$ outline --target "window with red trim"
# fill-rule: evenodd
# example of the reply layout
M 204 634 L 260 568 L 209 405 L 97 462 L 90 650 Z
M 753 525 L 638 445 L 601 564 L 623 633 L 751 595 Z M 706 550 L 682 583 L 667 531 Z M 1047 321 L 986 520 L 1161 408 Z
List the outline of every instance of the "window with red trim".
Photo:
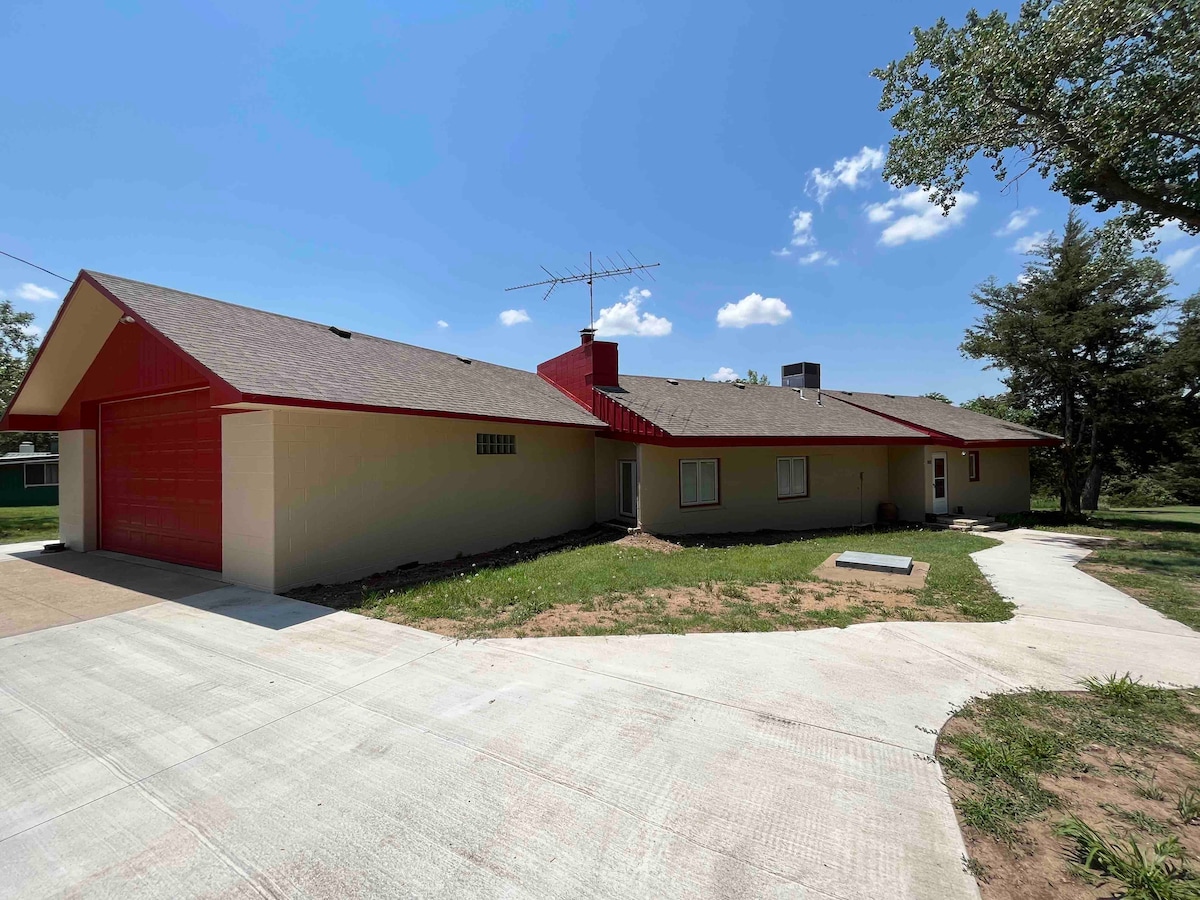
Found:
M 969 481 L 975 482 L 980 480 L 979 451 L 968 451 L 968 469 Z

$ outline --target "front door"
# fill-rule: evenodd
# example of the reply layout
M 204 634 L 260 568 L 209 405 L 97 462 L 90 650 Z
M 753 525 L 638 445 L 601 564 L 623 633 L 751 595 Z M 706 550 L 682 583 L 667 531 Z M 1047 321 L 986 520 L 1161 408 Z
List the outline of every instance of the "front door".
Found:
M 636 460 L 618 460 L 618 511 L 620 516 L 637 521 L 637 485 Z
M 933 478 L 932 482 L 933 494 L 933 514 L 948 514 L 947 457 L 945 453 L 933 453 L 932 461 Z

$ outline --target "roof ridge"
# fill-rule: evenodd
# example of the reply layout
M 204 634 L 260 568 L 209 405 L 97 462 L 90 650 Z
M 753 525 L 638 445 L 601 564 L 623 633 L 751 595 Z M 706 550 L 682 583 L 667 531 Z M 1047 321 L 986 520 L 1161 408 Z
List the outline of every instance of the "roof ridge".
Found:
M 94 270 L 82 269 L 85 274 L 108 279 L 114 279 L 131 284 L 220 304 L 226 306 L 248 311 L 258 315 L 265 315 L 323 329 L 327 329 L 332 326 L 299 317 L 260 308 L 232 302 L 152 283 Z M 530 370 L 502 365 L 471 357 L 467 357 L 448 351 L 443 351 L 414 344 L 387 338 L 365 332 L 351 332 L 354 336 L 384 343 L 413 349 L 455 359 L 469 359 L 474 363 L 499 369 L 527 374 L 537 374 Z

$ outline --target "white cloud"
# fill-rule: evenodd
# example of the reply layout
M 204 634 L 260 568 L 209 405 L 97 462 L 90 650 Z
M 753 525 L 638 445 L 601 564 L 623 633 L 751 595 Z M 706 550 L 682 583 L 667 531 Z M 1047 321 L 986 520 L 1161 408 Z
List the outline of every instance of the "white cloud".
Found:
M 881 168 L 884 161 L 883 148 L 872 148 L 864 146 L 856 155 L 836 160 L 831 170 L 815 168 L 810 171 L 807 190 L 821 205 L 838 186 L 845 186 L 852 189 L 859 186 L 861 177 L 865 172 Z
M 449 323 L 444 320 L 439 319 L 436 323 L 436 326 L 441 329 L 449 328 Z
M 58 293 L 52 290 L 30 282 L 21 283 L 12 293 L 0 291 L 0 299 L 8 296 L 25 301 L 34 303 L 52 301 L 59 299 Z
M 726 366 L 721 366 L 717 372 L 708 376 L 710 380 L 720 382 L 731 382 L 741 377 L 740 375 L 731 368 Z
M 1152 234 L 1154 239 L 1162 243 L 1169 243 L 1181 239 L 1184 234 L 1177 219 L 1169 219 Z
M 1037 216 L 1038 210 L 1032 206 L 1027 208 L 1017 210 L 1011 213 L 1008 220 L 1004 226 L 993 233 L 997 236 L 1003 236 L 1014 233 L 1022 229 Z
M 793 232 L 790 244 L 796 247 L 804 246 L 814 243 L 815 239 L 812 233 L 813 215 L 812 211 L 793 211 L 790 216 L 793 228 Z
M 825 251 L 821 250 L 814 250 L 808 254 L 799 258 L 798 262 L 802 265 L 810 265 L 820 261 L 826 259 L 827 255 Z M 832 260 L 828 262 L 832 265 Z
M 499 317 L 499 321 L 504 325 L 510 327 L 522 323 L 532 321 L 525 309 L 510 309 L 502 312 Z
M 1175 251 L 1167 256 L 1163 261 L 1168 268 L 1174 272 L 1182 268 L 1187 264 L 1200 248 L 1200 245 Z
M 726 304 L 718 311 L 717 320 L 719 327 L 743 328 L 755 324 L 763 324 L 776 325 L 781 324 L 791 317 L 792 313 L 780 298 L 764 298 L 761 294 L 751 293 L 736 303 L 731 302 Z
M 930 203 L 926 192 L 919 189 L 913 189 L 882 203 L 869 204 L 866 208 L 867 220 L 876 224 L 891 223 L 882 231 L 879 242 L 887 246 L 895 246 L 911 241 L 926 240 L 964 222 L 968 210 L 978 202 L 978 194 L 963 192 L 955 195 L 956 205 L 945 216 L 940 205 Z
M 29 324 L 27 325 L 21 326 L 21 330 L 27 335 L 33 338 L 40 340 L 44 335 L 44 329 L 35 324 Z
M 651 296 L 651 291 L 642 288 L 634 287 L 625 294 L 622 300 L 609 307 L 601 309 L 599 316 L 595 324 L 597 335 L 602 337 L 628 335 L 655 337 L 670 335 L 673 325 L 668 319 L 640 311 L 640 303 Z
M 1011 247 L 1012 251 L 1017 253 L 1024 254 L 1032 252 L 1035 248 L 1044 243 L 1051 233 L 1049 230 L 1031 233 L 1018 238 Z

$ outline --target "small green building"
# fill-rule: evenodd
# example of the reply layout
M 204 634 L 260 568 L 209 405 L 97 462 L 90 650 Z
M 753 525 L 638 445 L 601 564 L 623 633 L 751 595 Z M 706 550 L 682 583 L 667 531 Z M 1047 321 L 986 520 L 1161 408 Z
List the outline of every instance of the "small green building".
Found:
M 47 452 L 16 452 L 0 456 L 0 507 L 54 506 L 59 504 L 59 454 Z

